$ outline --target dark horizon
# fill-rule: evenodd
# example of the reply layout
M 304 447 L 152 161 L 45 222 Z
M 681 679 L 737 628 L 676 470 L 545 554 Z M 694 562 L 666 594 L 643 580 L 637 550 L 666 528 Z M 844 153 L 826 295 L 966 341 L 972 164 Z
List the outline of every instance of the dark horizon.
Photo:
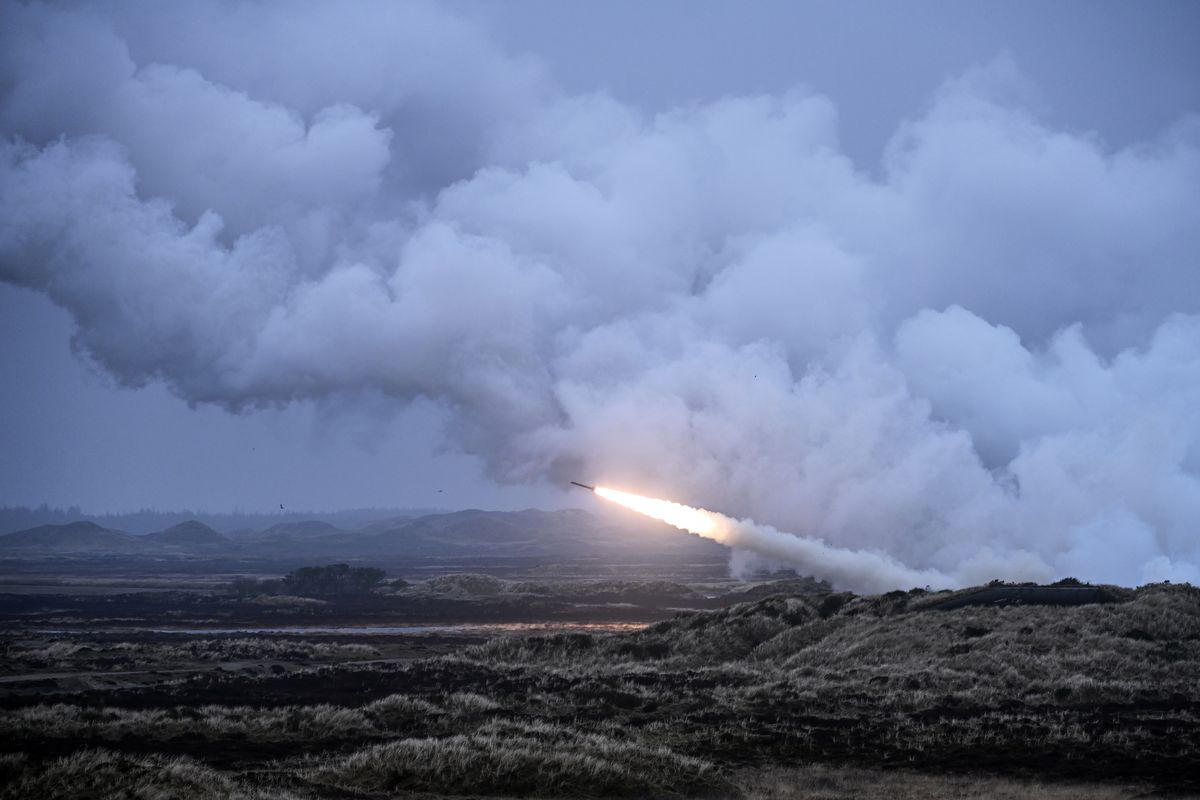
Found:
M 59 525 L 79 521 L 107 522 L 124 521 L 129 527 L 115 527 L 130 533 L 146 533 L 155 532 L 170 524 L 192 520 L 203 522 L 218 531 L 233 530 L 248 526 L 238 521 L 255 521 L 294 522 L 314 520 L 332 521 L 337 520 L 349 525 L 361 519 L 362 524 L 397 516 L 424 516 L 476 510 L 500 513 L 517 513 L 530 510 L 543 511 L 565 510 L 532 507 L 521 509 L 449 508 L 425 507 L 363 508 L 324 510 L 295 510 L 291 509 L 259 511 L 232 510 L 226 511 L 143 509 L 120 512 L 92 513 L 75 506 L 64 508 L 43 505 L 38 507 L 18 506 L 0 506 L 0 535 L 48 524 Z

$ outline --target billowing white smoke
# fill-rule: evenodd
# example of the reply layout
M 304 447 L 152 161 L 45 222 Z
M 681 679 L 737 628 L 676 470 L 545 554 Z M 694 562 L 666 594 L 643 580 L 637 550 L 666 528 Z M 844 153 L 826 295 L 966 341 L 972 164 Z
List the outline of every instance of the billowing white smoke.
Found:
M 731 559 L 731 569 L 736 572 L 750 564 L 735 555 L 748 554 L 760 563 L 773 561 L 801 566 L 826 580 L 836 588 L 849 588 L 864 591 L 883 591 L 901 586 L 926 586 L 939 589 L 960 587 L 961 582 L 957 577 L 932 569 L 918 570 L 907 567 L 884 553 L 833 546 L 819 538 L 781 532 L 770 526 L 759 524 L 750 519 L 735 519 L 721 513 L 684 505 L 665 499 L 648 497 L 598 485 L 593 491 L 599 496 L 680 529 L 721 543 L 733 549 L 735 557 Z
M 1200 122 L 1186 118 L 1155 141 L 1114 153 L 1094 137 L 1049 129 L 1007 97 L 1022 78 L 1003 60 L 942 86 L 928 109 L 896 133 L 878 175 L 865 174 L 839 152 L 833 103 L 810 92 L 730 99 L 647 116 L 605 95 L 564 96 L 535 63 L 507 56 L 467 23 L 422 4 L 299 4 L 26 7 L 8 3 L 0 14 L 0 280 L 43 290 L 77 319 L 76 348 L 131 386 L 162 379 L 185 399 L 243 409 L 308 397 L 427 396 L 453 410 L 457 444 L 482 455 L 500 480 L 583 475 L 744 515 L 845 548 L 884 553 L 911 568 L 975 578 L 1045 578 L 1067 574 L 1100 581 L 1200 580 Z

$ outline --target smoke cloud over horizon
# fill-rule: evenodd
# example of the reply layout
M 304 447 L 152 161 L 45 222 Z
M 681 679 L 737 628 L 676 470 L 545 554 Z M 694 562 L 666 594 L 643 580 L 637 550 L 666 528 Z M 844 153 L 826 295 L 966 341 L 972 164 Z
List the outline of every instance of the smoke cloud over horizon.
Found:
M 596 495 L 684 531 L 718 542 L 732 549 L 731 571 L 742 578 L 755 567 L 773 563 L 797 566 L 829 582 L 834 588 L 868 592 L 880 592 L 901 587 L 925 586 L 936 590 L 958 588 L 962 585 L 961 578 L 932 569 L 914 570 L 881 552 L 832 546 L 822 539 L 782 532 L 749 519 L 736 519 L 714 511 L 688 506 L 664 499 L 647 497 L 609 487 L 598 486 L 593 489 Z
M 74 349 L 130 387 L 161 380 L 185 400 L 240 412 L 307 399 L 426 398 L 451 412 L 450 437 L 505 482 L 584 477 L 678 499 L 902 564 L 911 571 L 976 579 L 1200 580 L 1200 118 L 1185 115 L 1154 140 L 1115 150 L 1095 135 L 1050 127 L 1030 108 L 1031 84 L 1005 56 L 948 80 L 893 135 L 879 168 L 855 163 L 839 148 L 837 102 L 805 87 L 645 112 L 605 93 L 568 94 L 538 61 L 506 53 L 471 22 L 438 5 L 193 4 L 162 8 L 6 5 L 0 16 L 0 280 L 43 291 L 77 320 Z

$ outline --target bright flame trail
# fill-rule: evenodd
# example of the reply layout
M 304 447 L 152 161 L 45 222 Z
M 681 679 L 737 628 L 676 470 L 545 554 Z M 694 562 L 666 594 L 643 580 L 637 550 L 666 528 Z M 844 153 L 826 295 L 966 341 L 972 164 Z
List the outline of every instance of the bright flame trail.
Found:
M 915 570 L 884 554 L 870 551 L 837 548 L 817 538 L 789 534 L 747 519 L 740 520 L 718 513 L 657 498 L 652 498 L 597 485 L 593 492 L 606 499 L 682 530 L 716 541 L 729 547 L 750 550 L 771 559 L 801 567 L 817 577 L 826 579 L 836 588 L 867 592 L 878 592 L 926 585 L 935 589 L 958 587 L 961 583 L 951 576 L 936 570 Z
M 667 523 L 677 528 L 718 541 L 723 541 L 721 533 L 722 521 L 731 521 L 727 517 L 704 510 L 661 499 L 646 497 L 597 485 L 593 491 L 598 495 L 650 517 Z

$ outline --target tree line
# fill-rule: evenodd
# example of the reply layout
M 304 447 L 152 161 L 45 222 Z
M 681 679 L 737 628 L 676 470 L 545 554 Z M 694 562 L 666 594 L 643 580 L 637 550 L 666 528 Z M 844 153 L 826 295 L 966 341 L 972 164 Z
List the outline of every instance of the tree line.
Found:
M 347 564 L 341 563 L 333 565 L 304 567 L 294 570 L 281 579 L 273 580 L 260 580 L 252 578 L 236 578 L 230 586 L 234 592 L 241 595 L 270 594 L 283 594 L 314 598 L 331 598 L 360 596 L 372 594 L 380 585 L 387 574 L 383 569 L 372 567 L 352 567 Z

